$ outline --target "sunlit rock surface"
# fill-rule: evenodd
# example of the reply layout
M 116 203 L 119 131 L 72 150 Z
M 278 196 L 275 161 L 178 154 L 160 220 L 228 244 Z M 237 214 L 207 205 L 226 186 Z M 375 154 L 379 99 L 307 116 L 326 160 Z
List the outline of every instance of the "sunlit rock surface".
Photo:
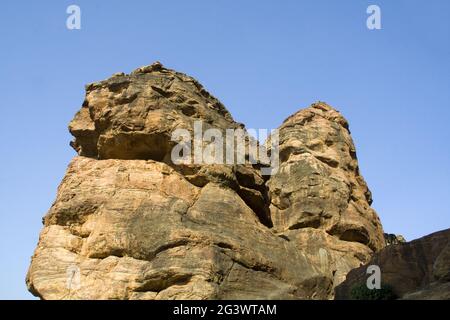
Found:
M 288 118 L 280 127 L 280 168 L 274 176 L 262 176 L 259 164 L 225 165 L 173 164 L 170 153 L 175 144 L 170 137 L 176 128 L 192 130 L 194 121 L 202 120 L 206 128 L 231 129 L 244 129 L 243 125 L 235 122 L 226 108 L 194 79 L 156 63 L 139 69 L 128 75 L 118 74 L 104 81 L 87 85 L 84 104 L 68 127 L 75 138 L 71 144 L 79 154 L 71 162 L 58 190 L 56 199 L 44 219 L 44 226 L 27 275 L 27 286 L 32 293 L 44 299 L 329 299 L 334 297 L 334 287 L 344 280 L 347 272 L 369 261 L 374 252 L 384 247 L 383 231 L 378 216 L 371 207 L 371 194 L 359 171 L 355 150 L 346 121 L 339 112 L 322 102 L 316 103 Z

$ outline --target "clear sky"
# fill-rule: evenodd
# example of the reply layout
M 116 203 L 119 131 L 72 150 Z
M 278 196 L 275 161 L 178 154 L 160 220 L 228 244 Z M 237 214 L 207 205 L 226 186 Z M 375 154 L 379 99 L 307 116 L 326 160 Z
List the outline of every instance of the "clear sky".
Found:
M 24 278 L 42 226 L 41 220 L 55 198 L 57 187 L 74 152 L 68 145 L 71 138 L 66 126 L 83 102 L 84 84 L 104 79 L 117 72 L 129 72 L 138 67 L 159 60 L 167 67 L 192 75 L 225 104 L 236 120 L 251 128 L 277 128 L 287 116 L 317 100 L 325 101 L 341 111 L 349 121 L 362 173 L 373 193 L 374 204 L 386 232 L 402 234 L 409 240 L 450 227 L 450 210 L 447 202 L 450 197 L 450 0 L 431 0 L 263 1 L 103 1 L 97 0 L 17 1 L 0 3 L 0 86 L 1 90 L 0 163 L 0 298 L 33 298 L 26 290 Z M 366 26 L 366 7 L 376 3 L 381 9 L 382 30 L 369 30 Z M 67 30 L 66 25 L 66 9 L 72 3 L 81 7 L 81 30 Z

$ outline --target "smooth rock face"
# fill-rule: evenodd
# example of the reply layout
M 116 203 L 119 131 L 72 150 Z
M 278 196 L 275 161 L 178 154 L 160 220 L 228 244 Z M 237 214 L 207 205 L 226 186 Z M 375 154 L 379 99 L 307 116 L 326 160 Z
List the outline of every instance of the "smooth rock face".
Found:
M 244 128 L 242 124 L 236 123 L 222 104 L 205 90 L 195 79 L 165 68 L 159 63 L 138 69 L 129 75 L 118 74 L 107 80 L 87 86 L 85 102 L 68 127 L 75 138 L 71 144 L 79 154 L 71 162 L 57 193 L 57 198 L 44 219 L 44 225 L 27 277 L 28 288 L 34 294 L 44 299 L 331 299 L 334 294 L 334 287 L 344 279 L 348 271 L 368 261 L 373 253 L 384 246 L 383 231 L 376 213 L 370 208 L 371 194 L 359 172 L 355 152 L 346 121 L 338 112 L 324 103 L 317 103 L 289 117 L 280 128 L 280 167 L 278 173 L 270 177 L 260 175 L 260 165 L 174 164 L 170 157 L 175 142 L 171 141 L 172 131 L 180 127 L 191 131 L 195 120 L 203 120 L 206 128 L 216 128 L 220 130 Z
M 390 245 L 375 254 L 368 264 L 352 270 L 347 276 L 346 280 L 336 288 L 336 299 L 351 299 L 351 289 L 356 285 L 366 282 L 368 276 L 366 272 L 368 265 L 379 265 L 381 272 L 381 280 L 382 284 L 390 285 L 397 297 L 405 299 L 450 299 L 450 228 L 410 242 Z

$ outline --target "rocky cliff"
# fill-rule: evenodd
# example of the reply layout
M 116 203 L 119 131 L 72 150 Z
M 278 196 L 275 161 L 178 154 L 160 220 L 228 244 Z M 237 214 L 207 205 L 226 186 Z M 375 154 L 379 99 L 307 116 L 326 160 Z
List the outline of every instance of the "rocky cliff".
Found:
M 373 253 L 385 247 L 382 228 L 378 216 L 371 207 L 371 194 L 359 171 L 355 150 L 347 122 L 338 111 L 324 103 L 318 102 L 286 119 L 279 129 L 279 150 L 280 164 L 277 172 L 269 177 L 261 174 L 261 163 L 247 164 L 177 164 L 172 161 L 171 155 L 175 142 L 170 138 L 176 128 L 191 131 L 195 120 L 202 120 L 204 126 L 224 132 L 228 129 L 246 129 L 242 124 L 235 122 L 225 107 L 193 78 L 155 63 L 126 74 L 117 74 L 106 80 L 86 86 L 86 99 L 68 127 L 75 139 L 71 144 L 78 154 L 71 162 L 58 189 L 56 200 L 44 218 L 44 226 L 27 275 L 27 286 L 34 295 L 46 299 L 329 299 L 334 297 L 334 288 L 343 281 L 349 271 L 369 261 Z
M 352 299 L 352 288 L 358 285 L 365 283 L 368 276 L 366 272 L 369 265 L 376 265 L 380 267 L 381 275 L 381 281 L 383 285 L 389 285 L 397 298 L 410 299 L 450 299 L 450 229 L 434 233 L 407 243 L 401 242 L 390 245 L 375 254 L 367 265 L 362 266 L 351 271 L 347 276 L 346 280 L 336 288 L 336 299 Z

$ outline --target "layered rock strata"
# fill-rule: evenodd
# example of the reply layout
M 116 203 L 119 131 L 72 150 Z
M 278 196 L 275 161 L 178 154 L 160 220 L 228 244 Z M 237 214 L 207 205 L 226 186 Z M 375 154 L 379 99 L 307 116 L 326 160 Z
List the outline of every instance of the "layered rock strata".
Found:
M 371 207 L 371 194 L 359 171 L 355 149 L 346 120 L 334 109 L 321 101 L 289 117 L 279 128 L 279 146 L 280 166 L 274 176 L 261 175 L 261 163 L 229 164 L 175 163 L 171 157 L 175 142 L 171 135 L 177 128 L 192 131 L 196 121 L 201 121 L 204 129 L 213 128 L 225 133 L 227 129 L 246 129 L 242 124 L 235 122 L 224 106 L 193 78 L 155 63 L 127 74 L 120 73 L 106 80 L 86 86 L 86 99 L 68 127 L 75 139 L 71 144 L 78 154 L 71 162 L 58 190 L 56 200 L 44 218 L 44 226 L 27 275 L 27 286 L 32 293 L 44 299 L 331 299 L 334 294 L 334 287 L 343 281 L 347 272 L 368 261 L 374 252 L 384 247 L 383 231 L 378 217 Z

